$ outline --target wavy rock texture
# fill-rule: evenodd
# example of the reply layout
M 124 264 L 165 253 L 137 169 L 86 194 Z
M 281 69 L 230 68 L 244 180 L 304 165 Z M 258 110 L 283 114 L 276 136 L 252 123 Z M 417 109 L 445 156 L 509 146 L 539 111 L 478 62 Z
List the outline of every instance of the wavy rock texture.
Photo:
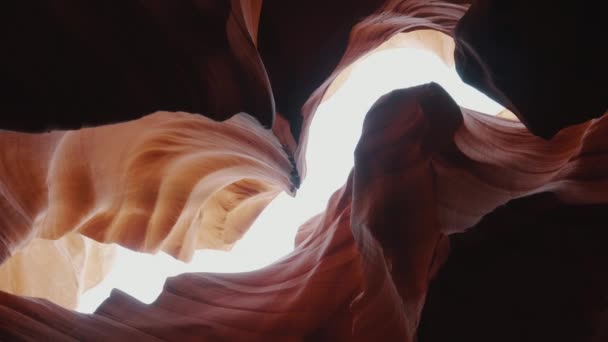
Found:
M 3 339 L 100 340 L 223 340 L 346 341 L 525 340 L 602 341 L 606 335 L 606 275 L 603 225 L 592 224 L 591 217 L 603 219 L 608 196 L 607 115 L 589 122 L 589 113 L 571 114 L 580 124 L 554 132 L 565 123 L 544 114 L 547 122 L 549 141 L 536 137 L 521 122 L 488 116 L 458 107 L 442 89 L 434 84 L 392 92 L 377 102 L 368 114 L 350 178 L 332 197 L 325 212 L 300 227 L 294 252 L 265 269 L 241 274 L 186 274 L 169 279 L 159 299 L 147 306 L 117 291 L 92 315 L 78 314 L 44 300 L 0 293 L 0 335 Z M 196 247 L 224 248 L 236 240 L 265 204 L 280 190 L 291 191 L 305 171 L 304 152 L 308 126 L 317 105 L 339 85 L 340 73 L 365 54 L 401 32 L 430 29 L 450 36 L 467 7 L 438 1 L 316 2 L 289 4 L 282 2 L 231 2 L 230 11 L 212 1 L 202 1 L 223 20 L 204 22 L 211 27 L 209 37 L 230 32 L 230 18 L 235 18 L 248 47 L 257 47 L 269 76 L 255 77 L 257 86 L 270 80 L 279 113 L 270 132 L 244 114 L 220 123 L 183 113 L 159 113 L 132 122 L 75 131 L 31 135 L 1 131 L 2 149 L 2 227 L 3 259 L 38 237 L 58 238 L 75 231 L 101 241 L 116 241 L 131 248 L 150 252 L 161 249 L 186 260 Z M 499 99 L 510 107 L 529 126 L 534 110 L 522 110 L 503 85 Z M 417 40 L 432 51 L 449 45 L 442 35 L 433 34 L 434 43 Z M 478 317 L 487 327 L 453 328 L 467 317 Z M 505 294 L 507 308 L 482 305 Z M 503 276 L 532 281 L 542 279 L 541 286 L 521 285 Z M 263 104 L 271 90 L 264 86 L 251 89 L 254 95 L 260 89 Z M 562 297 L 539 297 L 545 301 L 534 302 L 534 290 Z M 594 97 L 581 90 L 572 97 L 581 102 Z M 262 110 L 251 114 L 267 125 Z M 574 278 L 593 284 L 584 290 Z M 491 77 L 494 71 L 486 67 L 480 76 Z M 538 109 L 546 102 L 526 99 Z M 568 235 L 562 240 L 551 238 L 553 232 Z M 163 198 L 183 198 L 171 206 Z M 540 330 L 554 328 L 558 322 L 560 334 Z M 457 50 L 456 66 L 463 63 Z M 571 100 L 556 96 L 555 103 Z M 536 327 L 520 317 L 531 318 Z
M 210 122 L 206 119 L 188 118 L 193 125 L 190 130 L 178 125 L 151 131 L 153 118 L 147 117 L 138 121 L 65 133 L 57 131 L 44 135 L 4 134 L 4 146 L 15 144 L 32 157 L 19 166 L 14 165 L 15 154 L 6 159 L 5 181 L 8 185 L 8 195 L 34 193 L 20 198 L 9 198 L 6 202 L 8 212 L 20 212 L 19 217 L 7 214 L 4 225 L 11 228 L 2 231 L 3 241 L 7 247 L 2 252 L 12 254 L 34 237 L 59 238 L 72 230 L 101 242 L 116 242 L 133 249 L 148 252 L 162 250 L 184 260 L 188 260 L 194 249 L 203 248 L 227 249 L 241 236 L 260 211 L 277 194 L 278 186 L 257 183 L 258 175 L 271 183 L 279 181 L 284 189 L 290 185 L 283 175 L 273 179 L 278 173 L 268 172 L 263 159 L 254 172 L 253 182 L 247 180 L 248 171 L 225 165 L 225 161 L 233 159 L 230 155 L 245 153 L 253 159 L 260 159 L 260 152 L 275 160 L 271 168 L 289 170 L 278 142 L 244 152 L 249 147 L 226 144 L 221 150 L 215 145 L 228 135 L 242 143 L 258 140 L 254 137 L 241 139 L 240 133 L 229 129 L 220 137 L 213 135 L 203 136 L 202 131 L 221 126 L 217 124 L 195 127 L 193 122 Z M 334 78 L 374 47 L 382 49 L 408 46 L 422 48 L 438 53 L 449 64 L 454 63 L 450 55 L 454 45 L 452 39 L 438 31 L 422 30 L 405 34 L 398 32 L 430 27 L 441 28 L 434 21 L 453 27 L 465 8 L 437 2 L 430 5 L 391 3 L 358 26 L 353 33 L 347 54 L 332 75 L 315 94 L 322 94 Z M 292 134 L 293 124 L 278 114 L 273 126 L 273 132 L 282 146 L 290 153 L 298 149 L 295 162 L 299 171 L 290 170 L 291 183 L 297 187 L 305 171 L 303 148 L 298 148 Z M 256 14 L 261 8 L 257 2 L 234 3 L 232 17 L 242 17 L 251 39 L 255 43 Z M 201 179 L 200 187 L 211 187 L 200 191 L 213 191 L 226 186 L 225 195 L 218 194 L 199 209 L 195 201 L 203 201 L 209 194 L 197 198 L 191 194 L 193 183 Z M 22 182 L 20 171 L 51 158 L 57 167 L 53 169 L 42 162 L 41 169 L 28 176 L 34 181 Z M 35 293 L 50 300 L 57 296 L 52 288 L 40 287 Z M 230 186 L 219 184 L 230 171 L 234 177 L 244 179 Z M 129 137 L 136 133 L 142 136 L 134 149 L 129 151 Z M 241 129 L 262 130 L 254 122 L 240 125 Z M 307 106 L 304 111 L 308 126 L 312 117 L 313 107 Z M 59 121 L 31 120 L 43 124 L 57 125 Z M 134 161 L 125 161 L 115 152 L 119 150 Z M 421 19 L 434 11 L 440 13 L 431 20 Z M 191 181 L 183 180 L 184 172 L 193 173 Z M 42 118 L 48 120 L 61 120 L 60 115 Z M 224 167 L 231 170 L 220 173 L 213 170 Z M 79 160 L 82 154 L 89 154 L 89 160 Z M 84 110 L 81 116 L 89 117 L 91 112 Z M 178 135 L 190 141 L 176 141 Z M 104 142 L 110 135 L 114 144 Z M 49 188 L 43 179 L 47 173 Z M 103 141 L 103 148 L 99 148 L 97 141 Z M 121 192 L 114 193 L 114 189 L 125 189 Z M 179 172 L 169 169 L 179 166 Z M 382 44 L 389 36 L 394 38 Z M 181 16 L 179 11 L 171 15 Z M 309 63 L 303 67 L 315 67 Z M 299 146 L 306 145 L 303 139 Z M 29 292 L 14 292 L 21 295 Z M 224 212 L 230 213 L 225 219 Z
M 392 92 L 383 98 L 370 110 L 357 151 L 353 177 L 332 198 L 325 213 L 312 219 L 301 228 L 295 252 L 263 270 L 241 274 L 186 274 L 169 279 L 161 296 L 151 305 L 144 305 L 117 291 L 92 315 L 77 314 L 37 300 L 3 294 L 4 333 L 8 338 L 19 337 L 26 329 L 30 337 L 51 336 L 62 339 L 114 339 L 129 338 L 179 340 L 199 339 L 214 340 L 387 340 L 414 340 L 430 280 L 444 261 L 449 249 L 447 234 L 475 225 L 491 210 L 510 200 L 536 193 L 552 193 L 564 204 L 588 205 L 608 201 L 605 174 L 596 165 L 608 165 L 605 138 L 608 125 L 605 118 L 566 129 L 549 142 L 532 136 L 522 124 L 459 109 L 438 85 L 429 85 Z M 23 315 L 17 322 L 15 312 Z
M 72 131 L 56 131 L 48 134 L 0 133 L 2 149 L 2 178 L 3 196 L 1 241 L 5 247 L 2 251 L 4 259 L 34 238 L 58 239 L 70 232 L 76 232 L 104 243 L 117 243 L 136 250 L 151 252 L 162 250 L 182 260 L 188 260 L 196 248 L 228 248 L 241 236 L 267 203 L 282 190 L 292 192 L 289 174 L 293 167 L 270 130 L 265 130 L 251 117 L 241 114 L 221 123 L 199 116 L 183 113 L 159 112 L 131 122 Z
M 533 136 L 522 124 L 457 108 L 436 86 L 418 89 L 418 100 L 407 90 L 396 92 L 386 97 L 370 110 L 368 123 L 357 152 L 352 224 L 361 255 L 365 286 L 362 306 L 377 306 L 393 315 L 383 315 L 385 336 L 374 333 L 368 335 L 370 340 L 381 337 L 392 340 L 391 332 L 401 328 L 411 335 L 418 325 L 429 282 L 447 256 L 448 248 L 446 236 L 476 226 L 482 218 L 508 201 L 540 193 L 552 193 L 559 201 L 553 209 L 558 211 L 576 205 L 605 205 L 608 200 L 606 172 L 607 159 L 604 132 L 608 127 L 606 118 L 568 128 L 548 142 Z M 518 340 L 544 336 L 540 329 L 522 324 L 517 313 L 505 317 L 504 329 L 511 328 Z M 594 317 L 587 322 L 587 331 L 577 331 L 571 326 L 562 330 L 575 335 L 579 341 L 604 325 Z M 361 321 L 370 323 L 361 331 L 370 332 L 382 325 L 378 313 L 370 309 Z M 607 305 L 596 302 L 606 291 L 600 286 L 585 301 L 601 312 Z M 377 131 L 391 131 L 391 127 L 401 127 L 401 134 L 383 138 L 370 132 L 373 124 Z M 507 211 L 500 226 L 511 227 L 523 219 L 519 215 L 511 220 Z M 440 340 L 449 336 L 458 339 L 458 335 L 449 330 L 430 335 Z M 469 337 L 474 336 L 480 341 L 492 339 L 496 331 L 486 334 L 463 334 Z M 568 312 L 578 300 L 562 303 L 561 312 Z M 576 220 L 561 222 L 562 228 L 575 229 Z M 601 267 L 602 257 L 587 263 L 586 267 Z M 495 296 L 511 288 L 494 284 Z M 427 331 L 434 331 L 433 316 L 427 316 Z M 607 283 L 608 275 L 600 271 L 595 277 Z M 561 258 L 568 258 L 568 251 L 556 248 Z M 450 312 L 468 311 L 467 307 L 459 306 Z M 435 311 L 441 310 L 442 300 L 440 296 Z M 459 301 L 449 300 L 466 306 L 467 300 Z M 558 340 L 569 340 L 564 333 Z M 526 240 L 527 235 L 522 234 L 518 239 Z M 459 297 L 457 293 L 445 291 L 453 296 Z M 482 274 L 474 279 L 485 279 Z M 476 330 L 475 323 L 469 329 Z M 471 286 L 483 287 L 482 283 Z M 449 282 L 444 287 L 450 290 Z
M 204 117 L 181 113 L 159 112 L 131 122 L 67 132 L 58 131 L 39 135 L 0 131 L 2 166 L 2 194 L 0 242 L 2 259 L 0 289 L 15 294 L 45 298 L 71 309 L 75 309 L 80 294 L 103 279 L 112 263 L 110 243 L 116 243 L 136 250 L 153 253 L 162 250 L 182 260 L 188 260 L 197 248 L 229 249 L 242 236 L 264 207 L 281 191 L 292 192 L 290 176 L 293 167 L 271 131 L 263 129 L 252 117 L 241 114 L 219 124 Z

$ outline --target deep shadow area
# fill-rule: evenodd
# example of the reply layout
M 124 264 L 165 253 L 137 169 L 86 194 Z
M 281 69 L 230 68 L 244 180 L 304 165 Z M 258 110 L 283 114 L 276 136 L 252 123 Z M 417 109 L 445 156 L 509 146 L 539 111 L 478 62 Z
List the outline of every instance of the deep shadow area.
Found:
M 229 20 L 232 9 L 229 1 L 217 0 L 166 2 L 143 2 L 134 0 L 81 2 L 68 0 L 48 1 L 15 1 L 4 5 L 0 15 L 0 86 L 3 90 L 0 97 L 5 115 L 0 116 L 0 128 L 5 129 L 34 132 L 58 129 L 74 129 L 133 120 L 158 110 L 179 111 L 201 114 L 216 120 L 224 120 L 241 111 L 250 113 L 268 128 L 272 126 L 274 111 L 271 95 L 264 83 L 265 74 L 261 62 L 254 58 L 257 54 L 255 47 L 236 20 Z
M 473 1 L 469 10 L 459 22 L 456 30 L 457 46 L 455 56 L 457 69 L 463 79 L 513 111 L 532 133 L 543 138 L 551 138 L 562 128 L 602 116 L 608 109 L 608 64 L 604 61 L 608 51 L 606 42 L 605 15 L 601 2 L 574 2 L 542 0 L 533 1 L 523 0 Z
M 443 341 L 608 341 L 608 275 L 605 271 L 608 260 L 608 250 L 605 243 L 608 239 L 605 221 L 608 205 L 570 206 L 562 203 L 552 194 L 545 193 L 512 201 L 496 210 L 467 232 L 450 236 L 452 250 L 449 259 L 431 284 L 421 320 L 419 335 L 419 342 Z

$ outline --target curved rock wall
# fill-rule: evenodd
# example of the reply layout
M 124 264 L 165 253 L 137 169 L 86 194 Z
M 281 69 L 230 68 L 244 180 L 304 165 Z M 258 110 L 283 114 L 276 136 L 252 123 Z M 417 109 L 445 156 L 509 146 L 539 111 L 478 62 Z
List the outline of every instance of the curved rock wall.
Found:
M 292 340 L 414 340 L 429 283 L 447 257 L 449 249 L 447 235 L 469 224 L 474 226 L 487 212 L 510 200 L 540 192 L 551 192 L 564 203 L 583 205 L 606 203 L 605 173 L 597 173 L 592 162 L 608 158 L 602 145 L 608 126 L 604 118 L 567 129 L 548 142 L 532 136 L 521 124 L 460 109 L 439 86 L 432 84 L 393 92 L 385 96 L 370 110 L 356 154 L 356 163 L 350 180 L 331 199 L 325 212 L 304 224 L 297 238 L 298 246 L 292 254 L 262 270 L 239 274 L 185 274 L 169 279 L 160 297 L 150 305 L 145 305 L 117 291 L 92 315 L 75 314 L 55 305 L 41 305 L 42 301 L 4 294 L 2 301 L 6 318 L 2 331 L 10 337 L 18 337 L 25 328 L 31 336 L 56 336 L 65 339 L 120 339 L 129 336 L 148 339 L 265 340 L 271 339 Z M 493 137 L 484 144 L 466 144 L 467 140 L 489 135 Z M 537 178 L 533 179 L 514 160 L 530 158 L 525 165 Z M 518 149 L 515 140 L 528 142 L 525 150 Z M 30 318 L 14 321 L 15 312 Z M 491 141 L 495 148 L 483 148 Z
M 222 123 L 185 113 L 159 112 L 131 122 L 70 131 L 36 134 L 1 132 L 2 145 L 12 147 L 2 149 L 3 163 L 2 183 L 7 195 L 3 203 L 1 240 L 8 249 L 2 249 L 5 257 L 33 238 L 57 239 L 71 232 L 77 232 L 101 242 L 116 243 L 137 250 L 152 252 L 162 250 L 177 258 L 188 260 L 196 248 L 227 248 L 237 240 L 269 201 L 281 191 L 293 191 L 289 175 L 293 167 L 276 138 L 248 115 L 240 114 Z
M 608 200 L 605 83 L 586 92 L 602 74 L 603 68 L 571 96 L 541 68 L 523 97 L 516 65 L 496 62 L 487 41 L 520 57 L 537 48 L 516 33 L 530 31 L 532 37 L 541 37 L 545 26 L 525 19 L 516 30 L 498 30 L 489 18 L 526 12 L 525 18 L 532 18 L 520 2 L 478 1 L 460 22 L 468 7 L 443 1 L 396 1 L 323 3 L 299 3 L 289 10 L 283 2 L 203 1 L 187 5 L 143 5 L 127 2 L 116 27 L 128 27 L 123 40 L 110 40 L 97 21 L 110 13 L 58 1 L 50 17 L 47 3 L 23 4 L 4 12 L 46 24 L 52 42 L 93 42 L 124 70 L 134 70 L 88 94 L 72 73 L 65 78 L 36 76 L 35 69 L 49 74 L 60 60 L 54 54 L 43 60 L 19 44 L 38 41 L 37 24 L 14 23 L 21 33 L 6 41 L 29 58 L 6 57 L 21 73 L 3 71 L 13 88 L 7 109 L 15 116 L 3 121 L 3 128 L 41 131 L 53 125 L 76 129 L 84 122 L 78 115 L 97 117 L 90 94 L 111 93 L 98 107 L 108 115 L 91 124 L 130 120 L 159 109 L 184 110 L 227 121 L 219 122 L 186 113 L 160 112 L 133 121 L 71 131 L 30 134 L 1 131 L 0 254 L 2 261 L 41 238 L 59 239 L 78 233 L 102 242 L 116 242 L 133 249 L 151 252 L 162 250 L 186 261 L 196 247 L 230 248 L 261 210 L 280 190 L 293 192 L 305 173 L 304 153 L 308 126 L 317 105 L 339 85 L 339 74 L 370 51 L 401 32 L 432 30 L 456 37 L 455 65 L 468 79 L 476 82 L 515 113 L 523 123 L 459 108 L 441 88 L 433 84 L 393 92 L 380 99 L 368 114 L 351 176 L 330 200 L 326 211 L 300 227 L 294 252 L 262 270 L 238 274 L 184 274 L 168 280 L 159 299 L 147 306 L 117 291 L 92 315 L 78 314 L 45 300 L 0 293 L 0 337 L 10 340 L 288 340 L 432 341 L 446 338 L 432 330 L 434 325 L 445 327 L 449 319 L 439 313 L 442 304 L 456 314 L 464 302 L 454 299 L 455 277 L 483 262 L 466 255 L 492 256 L 478 246 L 512 226 L 532 227 L 534 213 L 576 213 L 604 208 Z M 562 340 L 603 340 L 606 308 L 604 286 L 593 285 L 583 294 L 575 291 L 557 310 L 582 313 L 572 326 L 564 318 Z M 604 255 L 573 227 L 582 222 L 597 231 L 599 227 L 566 217 L 553 226 L 582 241 L 574 250 L 558 249 L 555 254 L 589 270 L 579 274 L 576 267 L 563 267 L 565 273 L 606 285 Z M 517 310 L 501 317 L 516 339 L 548 337 L 518 319 Z M 189 82 L 165 77 L 158 90 L 146 79 L 154 75 L 202 75 L 187 91 L 164 88 Z M 473 328 L 446 335 L 453 339 L 491 340 L 493 331 Z M 175 50 L 179 61 L 152 58 L 149 66 L 136 57 L 159 49 L 158 57 Z M 597 65 L 598 45 L 579 44 L 578 52 Z M 575 3 L 569 8 L 558 6 L 550 13 L 585 19 Z M 447 39 L 435 39 L 420 44 L 444 56 Z M 45 116 L 63 107 L 75 121 L 54 121 Z M 21 126 L 17 116 L 36 111 L 34 126 Z M 83 58 L 84 71 L 106 63 L 98 58 Z M 151 36 L 130 47 L 138 27 Z M 581 114 L 568 105 L 577 101 L 589 104 Z M 524 242 L 528 236 L 521 230 L 507 241 Z M 169 99 L 171 94 L 192 94 L 192 101 Z M 538 245 L 553 240 L 531 235 Z M 90 78 L 104 80 L 102 67 Z M 518 259 L 495 258 L 508 266 Z M 562 102 L 565 112 L 549 115 Z M 74 23 L 96 18 L 80 29 Z M 547 94 L 557 94 L 546 109 Z M 454 246 L 455 261 L 450 263 L 450 245 Z M 50 91 L 44 97 L 31 89 Z M 197 56 L 193 67 L 184 61 Z M 493 283 L 499 292 L 510 288 Z M 471 284 L 483 294 L 483 284 Z M 72 37 L 76 26 L 81 40 Z M 593 254 L 577 253 L 587 247 Z M 531 210 L 517 209 L 524 202 Z M 480 68 L 466 64 L 475 60 Z M 481 282 L 486 276 L 470 277 Z

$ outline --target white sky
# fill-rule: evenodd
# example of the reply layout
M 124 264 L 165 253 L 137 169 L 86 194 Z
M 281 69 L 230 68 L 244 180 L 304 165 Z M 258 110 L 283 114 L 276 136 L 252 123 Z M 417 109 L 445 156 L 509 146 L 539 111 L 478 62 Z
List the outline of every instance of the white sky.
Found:
M 243 272 L 261 268 L 281 258 L 293 250 L 295 234 L 299 226 L 312 216 L 324 210 L 327 202 L 332 193 L 344 184 L 353 165 L 353 153 L 361 132 L 363 119 L 371 106 L 380 96 L 395 89 L 409 87 L 434 81 L 442 85 L 461 106 L 494 115 L 501 111 L 502 107 L 471 87 L 464 84 L 454 70 L 449 68 L 436 56 L 428 52 L 412 49 L 401 48 L 380 51 L 368 57 L 353 70 L 350 76 L 330 99 L 319 106 L 312 123 L 307 151 L 307 176 L 294 199 L 282 193 L 269 205 L 246 234 L 230 252 L 203 250 L 196 252 L 191 263 L 187 264 L 176 260 L 162 252 L 156 255 L 138 253 L 118 246 L 117 257 L 113 268 L 102 282 L 82 295 L 77 310 L 81 312 L 93 312 L 109 295 L 112 288 L 118 288 L 145 303 L 152 303 L 160 293 L 167 277 L 187 272 Z M 334 131 L 339 126 L 339 132 Z

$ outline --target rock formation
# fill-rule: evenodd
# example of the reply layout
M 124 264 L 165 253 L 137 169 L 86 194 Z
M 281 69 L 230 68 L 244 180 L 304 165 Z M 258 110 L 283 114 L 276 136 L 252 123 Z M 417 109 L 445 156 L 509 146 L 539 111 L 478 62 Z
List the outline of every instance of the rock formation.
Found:
M 70 131 L 57 131 L 41 134 L 0 132 L 3 159 L 2 171 L 5 194 L 3 205 L 1 240 L 6 248 L 2 249 L 4 259 L 33 238 L 58 239 L 69 233 L 76 232 L 105 243 L 117 243 L 133 249 L 148 252 L 164 251 L 177 258 L 188 260 L 196 248 L 226 248 L 235 242 L 268 202 L 281 191 L 293 191 L 289 175 L 293 167 L 280 144 L 270 130 L 265 130 L 251 117 L 241 113 L 222 123 L 185 113 L 158 112 L 135 121 Z
M 588 57 L 578 89 L 547 76 L 550 68 L 534 69 L 547 54 L 545 45 L 536 43 L 549 32 L 536 6 L 527 11 L 523 1 L 478 1 L 469 6 L 439 1 L 397 0 L 357 2 L 205 1 L 147 5 L 132 1 L 83 5 L 64 0 L 51 4 L 42 1 L 16 5 L 7 12 L 18 33 L 5 41 L 12 50 L 1 82 L 14 85 L 5 102 L 11 116 L 2 119 L 3 128 L 37 133 L 0 132 L 1 150 L 0 254 L 5 272 L 26 274 L 14 258 L 32 254 L 39 239 L 82 240 L 72 259 L 81 258 L 84 235 L 100 242 L 115 242 L 132 249 L 149 252 L 162 250 L 186 261 L 196 248 L 228 248 L 242 235 L 264 206 L 280 191 L 294 192 L 304 174 L 307 130 L 317 105 L 337 87 L 350 66 L 373 49 L 412 44 L 431 50 L 511 110 L 521 121 L 489 116 L 460 107 L 436 84 L 394 91 L 380 99 L 368 113 L 350 177 L 330 200 L 325 211 L 300 227 L 294 253 L 259 271 L 237 274 L 185 274 L 169 279 L 159 299 L 147 306 L 116 290 L 93 315 L 79 314 L 43 299 L 24 297 L 37 292 L 0 293 L 0 337 L 9 340 L 63 340 L 352 341 L 528 340 L 601 341 L 608 337 L 608 283 L 605 220 L 608 198 L 607 99 L 602 44 L 580 44 L 576 53 Z M 552 8 L 552 16 L 582 19 L 588 13 L 576 6 Z M 91 286 L 88 269 L 83 263 L 69 275 L 81 279 L 73 292 Z M 521 13 L 525 19 L 511 31 L 496 27 Z M 552 69 L 578 65 L 565 55 L 559 55 Z M 556 30 L 580 32 L 595 27 L 595 22 Z M 52 128 L 73 129 L 85 124 L 100 126 L 67 131 Z M 506 60 L 499 52 L 509 51 L 514 60 Z M 106 32 L 108 19 L 117 24 Z M 51 41 L 58 50 L 46 52 Z M 529 62 L 522 70 L 514 63 Z M 20 117 L 31 114 L 31 124 Z M 401 34 L 401 43 L 389 42 Z
M 70 233 L 57 240 L 52 240 L 37 238 L 33 239 L 0 266 L 0 291 L 27 296 L 44 298 L 67 308 L 76 308 L 79 297 L 83 292 L 99 283 L 107 274 L 113 265 L 115 253 L 115 246 L 97 242 L 77 233 Z

